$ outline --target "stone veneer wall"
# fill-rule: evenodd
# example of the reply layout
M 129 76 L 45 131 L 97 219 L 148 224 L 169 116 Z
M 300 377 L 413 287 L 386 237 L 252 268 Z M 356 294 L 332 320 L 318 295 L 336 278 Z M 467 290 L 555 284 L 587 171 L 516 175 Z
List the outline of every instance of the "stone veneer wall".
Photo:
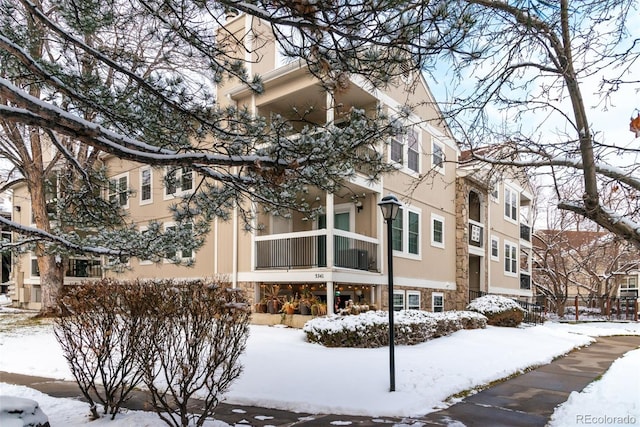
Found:
M 237 284 L 237 288 L 243 290 L 247 299 L 248 304 L 253 308 L 253 305 L 256 303 L 255 298 L 255 283 L 253 282 L 238 282 Z
M 455 184 L 456 188 L 455 192 L 456 196 L 455 206 L 456 212 L 456 287 L 457 291 L 454 296 L 455 302 L 455 309 L 462 310 L 465 308 L 468 302 L 469 288 L 469 256 L 468 241 L 469 237 L 468 224 L 468 196 L 470 188 L 468 181 L 464 178 L 458 177 Z

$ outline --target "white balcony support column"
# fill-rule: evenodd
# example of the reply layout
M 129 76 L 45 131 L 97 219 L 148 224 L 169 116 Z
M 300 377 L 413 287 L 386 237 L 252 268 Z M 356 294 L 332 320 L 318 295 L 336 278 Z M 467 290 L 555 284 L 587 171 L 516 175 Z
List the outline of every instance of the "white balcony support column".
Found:
M 326 240 L 326 260 L 328 268 L 332 268 L 335 266 L 334 261 L 335 254 L 334 253 L 334 228 L 335 224 L 334 217 L 335 212 L 334 205 L 334 198 L 333 194 L 327 193 L 326 196 L 326 233 L 327 231 Z
M 237 205 L 234 209 L 233 220 L 233 236 L 232 241 L 233 249 L 233 253 L 232 260 L 233 264 L 232 269 L 233 269 L 232 280 L 232 288 L 237 288 L 238 280 L 238 210 Z
M 330 281 L 328 281 L 327 283 L 326 281 L 327 303 L 327 314 L 334 314 L 334 307 L 335 299 L 334 297 L 335 293 L 334 282 Z

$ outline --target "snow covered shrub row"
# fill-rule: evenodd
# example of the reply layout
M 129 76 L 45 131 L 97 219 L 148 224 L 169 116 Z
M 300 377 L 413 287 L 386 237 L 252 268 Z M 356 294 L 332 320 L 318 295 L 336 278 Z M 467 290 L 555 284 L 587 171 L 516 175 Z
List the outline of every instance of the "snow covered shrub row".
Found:
M 307 322 L 303 328 L 308 341 L 319 343 L 328 347 L 348 347 L 369 348 L 385 346 L 389 345 L 389 317 L 387 311 L 370 311 L 353 316 L 344 316 L 336 315 L 315 318 Z M 401 345 L 415 345 L 426 341 L 430 339 L 450 334 L 461 329 L 474 329 L 486 327 L 486 317 L 477 313 L 466 311 L 451 311 L 439 313 L 434 313 L 417 310 L 403 310 L 394 313 L 394 343 Z
M 93 418 L 101 417 L 96 405 L 101 405 L 104 415 L 110 414 L 113 419 L 136 386 L 143 383 L 151 393 L 154 408 L 162 420 L 172 426 L 202 425 L 218 405 L 220 396 L 240 374 L 241 370 L 238 360 L 246 344 L 250 311 L 243 294 L 223 282 L 210 280 L 184 281 L 169 280 L 124 282 L 107 279 L 97 282 L 86 282 L 79 285 L 65 286 L 58 300 L 62 315 L 56 319 L 54 331 L 81 391 L 90 404 Z M 188 410 L 189 399 L 199 390 L 204 390 L 200 414 L 194 415 Z
M 495 326 L 517 327 L 523 321 L 525 310 L 515 301 L 506 297 L 498 295 L 486 295 L 475 299 L 467 306 L 467 310 L 469 310 L 480 313 L 487 317 L 487 324 Z

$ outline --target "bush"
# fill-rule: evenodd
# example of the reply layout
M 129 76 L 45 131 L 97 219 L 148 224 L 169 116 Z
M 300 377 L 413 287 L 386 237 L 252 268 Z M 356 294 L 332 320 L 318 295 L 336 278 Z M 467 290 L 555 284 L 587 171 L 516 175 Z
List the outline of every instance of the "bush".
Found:
M 242 371 L 237 359 L 245 348 L 250 312 L 242 293 L 236 290 L 227 288 L 226 283 L 206 281 L 179 282 L 175 280 L 123 282 L 108 279 L 64 288 L 58 301 L 62 315 L 55 323 L 55 333 L 83 395 L 89 401 L 93 417 L 99 417 L 95 402 L 104 405 L 104 412 L 113 419 L 136 385 L 143 381 L 151 393 L 154 409 L 166 423 L 173 426 L 202 425 L 213 413 L 220 395 Z M 200 415 L 190 415 L 188 409 L 189 400 L 199 390 L 204 390 Z
M 348 347 L 369 348 L 380 347 L 389 345 L 389 317 L 387 311 L 371 311 L 348 317 L 336 315 L 312 319 L 305 324 L 303 329 L 309 342 L 316 342 L 329 347 Z M 460 329 L 484 328 L 486 324 L 486 318 L 480 314 L 469 312 L 455 312 L 433 313 L 416 310 L 405 310 L 394 313 L 394 344 L 415 345 L 437 337 L 448 335 Z
M 467 306 L 467 310 L 480 313 L 487 317 L 487 324 L 495 326 L 516 327 L 523 321 L 525 310 L 515 301 L 509 298 L 498 295 L 486 295 L 475 299 Z
M 90 404 L 90 409 L 93 419 L 99 418 L 98 404 L 102 405 L 104 414 L 110 414 L 113 419 L 132 391 L 142 381 L 142 374 L 138 367 L 136 352 L 139 351 L 142 326 L 138 318 L 129 316 L 129 304 L 139 298 L 137 286 L 105 279 L 99 282 L 63 287 L 58 300 L 61 316 L 55 319 L 54 332 L 82 394 Z
M 225 284 L 200 281 L 188 283 L 176 283 L 168 281 L 148 288 L 151 295 L 144 300 L 144 313 L 150 320 L 147 324 L 148 328 L 143 335 L 141 362 L 145 383 L 151 393 L 156 413 L 168 424 L 174 426 L 203 425 L 207 418 L 212 416 L 219 402 L 219 397 L 241 373 L 239 358 L 245 348 L 250 316 L 250 309 L 241 290 L 227 288 Z M 204 390 L 199 414 L 190 414 L 189 402 L 199 390 Z M 161 292 L 154 291 L 157 286 Z

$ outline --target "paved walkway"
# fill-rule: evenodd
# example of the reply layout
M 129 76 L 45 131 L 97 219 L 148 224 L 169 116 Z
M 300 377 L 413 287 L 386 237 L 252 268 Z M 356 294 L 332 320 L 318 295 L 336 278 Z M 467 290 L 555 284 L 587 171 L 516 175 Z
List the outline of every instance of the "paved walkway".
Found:
M 295 413 L 264 408 L 226 404 L 220 404 L 214 417 L 231 425 L 268 426 L 323 426 L 338 425 L 379 426 L 383 424 L 394 425 L 445 426 L 457 422 L 468 427 L 544 427 L 555 407 L 566 400 L 572 391 L 579 391 L 607 371 L 612 362 L 628 351 L 640 347 L 640 336 L 599 337 L 596 342 L 587 347 L 574 351 L 546 365 L 500 383 L 470 396 L 446 409 L 418 418 L 405 419 L 389 417 L 363 417 L 339 415 Z M 25 385 L 55 397 L 82 398 L 76 383 L 10 373 L 0 372 L 0 382 Z M 152 411 L 147 395 L 138 391 L 126 405 L 130 409 Z

